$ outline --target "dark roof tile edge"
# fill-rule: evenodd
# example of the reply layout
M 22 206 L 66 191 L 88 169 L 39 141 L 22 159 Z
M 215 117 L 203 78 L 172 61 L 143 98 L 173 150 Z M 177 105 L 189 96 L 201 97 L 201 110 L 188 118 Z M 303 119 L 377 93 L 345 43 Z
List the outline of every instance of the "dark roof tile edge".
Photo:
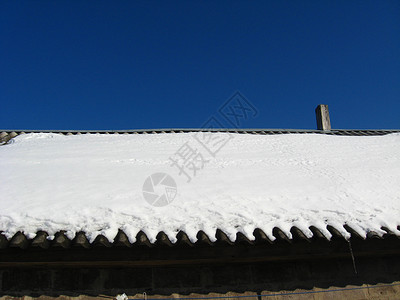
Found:
M 186 233 L 181 231 L 176 236 L 176 243 L 171 242 L 167 235 L 163 231 L 159 232 L 155 242 L 151 243 L 146 234 L 142 231 L 137 232 L 135 243 L 130 243 L 125 233 L 120 229 L 112 243 L 104 235 L 98 235 L 92 243 L 89 242 L 84 232 L 78 232 L 72 240 L 65 235 L 65 231 L 60 231 L 56 233 L 53 240 L 47 239 L 48 235 L 45 231 L 38 231 L 35 237 L 30 239 L 23 233 L 19 231 L 13 235 L 9 240 L 0 232 L 0 249 L 10 248 L 15 248 L 26 249 L 32 247 L 46 249 L 50 247 L 63 248 L 79 247 L 83 248 L 98 247 L 102 247 L 106 248 L 113 247 L 147 247 L 206 246 L 223 245 L 227 246 L 234 245 L 253 245 L 283 243 L 310 242 L 320 240 L 330 241 L 327 237 L 322 234 L 321 230 L 313 226 L 309 228 L 313 233 L 313 237 L 309 238 L 298 228 L 294 226 L 290 229 L 293 238 L 289 238 L 280 228 L 276 227 L 273 230 L 273 235 L 276 239 L 272 242 L 261 229 L 256 228 L 253 233 L 254 239 L 251 240 L 242 233 L 237 232 L 235 242 L 229 240 L 227 234 L 218 229 L 215 235 L 216 241 L 212 242 L 209 236 L 201 230 L 197 235 L 198 240 L 195 243 L 191 242 Z M 347 225 L 343 226 L 349 234 L 350 240 L 355 239 L 377 239 L 400 238 L 400 232 L 393 232 L 384 227 L 380 228 L 387 234 L 380 235 L 373 231 L 368 232 L 366 238 L 362 237 L 353 229 Z M 332 235 L 331 239 L 345 239 L 347 238 L 331 225 L 326 227 Z

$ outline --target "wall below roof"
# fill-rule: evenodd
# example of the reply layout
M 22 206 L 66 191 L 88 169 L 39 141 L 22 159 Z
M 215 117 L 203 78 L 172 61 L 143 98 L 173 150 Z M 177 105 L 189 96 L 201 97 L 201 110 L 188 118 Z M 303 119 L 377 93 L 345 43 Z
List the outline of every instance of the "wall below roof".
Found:
M 0 270 L 0 287 L 1 295 L 20 296 L 38 296 L 42 295 L 55 296 L 60 295 L 77 296 L 83 294 L 96 296 L 102 294 L 113 296 L 123 293 L 133 295 L 147 293 L 147 295 L 162 295 L 169 296 L 173 294 L 187 295 L 191 293 L 197 293 L 205 295 L 209 293 L 240 293 L 249 292 L 259 295 L 270 293 L 282 293 L 282 291 L 295 291 L 300 289 L 317 291 L 323 289 L 335 289 L 351 285 L 359 287 L 381 283 L 389 284 L 400 280 L 400 259 L 399 255 L 380 257 L 366 257 L 358 258 L 356 262 L 358 274 L 355 274 L 351 258 L 320 259 L 316 257 L 298 261 L 277 261 L 253 263 L 228 263 L 197 265 L 165 266 L 125 268 L 121 267 L 97 268 L 4 268 Z M 356 299 L 376 299 L 376 291 L 372 289 L 356 289 L 350 295 L 358 295 Z M 387 296 L 400 291 L 399 285 L 379 288 L 379 292 Z M 315 294 L 306 299 L 322 299 Z M 351 291 L 340 291 L 346 293 Z M 358 296 L 363 293 L 363 297 Z
M 235 293 L 237 292 L 219 293 L 213 293 L 203 294 L 193 293 L 186 295 L 175 293 L 167 297 L 164 295 L 154 295 L 146 296 L 148 300 L 158 299 L 162 300 L 169 299 L 194 299 L 199 300 L 203 299 L 212 300 L 219 300 L 223 299 L 236 300 L 291 300 L 295 299 L 310 300 L 338 300 L 349 299 L 378 300 L 397 299 L 400 292 L 400 282 L 395 282 L 389 286 L 384 284 L 372 285 L 365 284 L 361 286 L 355 286 L 351 285 L 341 288 L 334 287 L 326 289 L 315 288 L 311 290 L 299 289 L 292 291 L 282 291 L 278 293 L 271 291 L 265 290 L 260 293 L 253 292 Z M 113 297 L 104 295 L 98 296 L 83 294 L 76 296 L 68 296 L 64 295 L 56 297 L 43 295 L 36 297 L 24 296 L 24 300 L 32 299 L 49 300 L 57 299 L 70 300 L 83 300 L 106 299 L 115 299 L 115 294 Z M 134 295 L 127 295 L 128 299 L 136 299 L 141 300 L 145 299 L 145 294 L 136 294 Z M 1 296 L 0 300 L 19 299 L 18 297 L 8 296 Z

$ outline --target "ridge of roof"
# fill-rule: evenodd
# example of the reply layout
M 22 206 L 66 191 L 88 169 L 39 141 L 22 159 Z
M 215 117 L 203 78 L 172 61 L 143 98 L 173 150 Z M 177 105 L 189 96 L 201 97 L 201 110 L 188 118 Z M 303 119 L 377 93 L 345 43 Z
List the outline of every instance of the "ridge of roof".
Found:
M 8 129 L 0 129 L 0 132 L 14 132 L 23 133 L 21 132 L 30 133 L 50 132 L 54 133 L 83 132 L 89 132 L 87 133 L 96 132 L 102 133 L 111 132 L 152 132 L 173 131 L 177 132 L 182 131 L 188 132 L 195 131 L 206 131 L 227 132 L 231 131 L 244 132 L 250 132 L 254 131 L 259 132 L 263 131 L 280 132 L 318 132 L 323 133 L 341 131 L 379 131 L 396 132 L 400 132 L 400 129 L 361 129 L 357 128 L 349 129 L 333 129 L 329 130 L 309 129 L 282 128 L 281 128 L 205 128 L 160 128 L 138 129 L 118 129 L 114 130 L 100 129 L 84 129 L 80 130 L 70 129 Z
M 115 130 L 4 130 L 0 129 L 0 145 L 5 144 L 10 140 L 18 135 L 30 133 L 53 133 L 67 135 L 94 134 L 150 134 L 173 133 L 207 132 L 222 132 L 244 134 L 274 135 L 279 134 L 317 134 L 334 135 L 357 136 L 376 136 L 394 133 L 400 133 L 400 129 L 339 129 L 325 130 L 303 129 L 250 129 L 228 128 L 169 128 L 165 129 L 149 129 Z

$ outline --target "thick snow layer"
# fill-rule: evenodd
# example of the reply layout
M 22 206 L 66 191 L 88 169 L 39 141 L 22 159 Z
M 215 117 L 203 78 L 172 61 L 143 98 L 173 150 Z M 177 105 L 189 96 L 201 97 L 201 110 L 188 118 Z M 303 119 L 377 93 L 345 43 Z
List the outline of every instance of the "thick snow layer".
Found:
M 53 134 L 26 134 L 14 138 L 10 144 L 0 147 L 0 229 L 8 238 L 20 230 L 32 238 L 39 229 L 51 234 L 64 229 L 70 238 L 80 231 L 85 231 L 92 242 L 98 234 L 103 234 L 112 242 L 119 229 L 123 229 L 133 243 L 139 230 L 144 231 L 151 241 L 155 241 L 158 232 L 164 231 L 174 243 L 179 230 L 186 232 L 192 241 L 196 241 L 196 233 L 201 229 L 213 239 L 218 228 L 225 232 L 231 240 L 235 240 L 237 232 L 242 232 L 250 239 L 254 240 L 253 231 L 259 227 L 273 240 L 272 229 L 277 226 L 290 236 L 290 227 L 296 226 L 309 236 L 313 236 L 309 228 L 313 224 L 329 238 L 330 234 L 325 227 L 330 224 L 349 237 L 342 225 L 348 224 L 364 237 L 369 230 L 383 234 L 381 227 L 385 226 L 399 235 L 400 215 L 400 134 L 355 137 L 312 134 L 266 135 L 231 134 L 228 143 L 213 157 L 194 139 L 194 133 L 110 135 L 91 134 L 68 136 Z M 164 171 L 176 180 L 177 194 L 173 202 L 163 207 L 152 206 L 144 200 L 142 189 L 147 176 Z M 188 184 L 187 179 L 170 160 L 185 145 L 198 150 L 208 162 L 193 177 L 193 170 L 187 170 L 192 179 Z M 227 139 L 228 133 L 212 133 L 212 139 Z

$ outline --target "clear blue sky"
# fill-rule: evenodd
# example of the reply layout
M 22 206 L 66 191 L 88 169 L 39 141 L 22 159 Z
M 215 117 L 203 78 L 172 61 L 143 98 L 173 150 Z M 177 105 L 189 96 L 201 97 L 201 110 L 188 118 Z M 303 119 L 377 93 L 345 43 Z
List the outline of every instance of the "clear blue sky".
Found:
M 241 123 L 241 128 L 316 128 L 314 110 L 318 103 L 329 104 L 333 128 L 400 129 L 400 1 L 110 1 L 0 1 L 0 129 L 116 129 L 200 127 L 236 91 L 240 91 L 258 110 L 257 118 L 249 118 Z

